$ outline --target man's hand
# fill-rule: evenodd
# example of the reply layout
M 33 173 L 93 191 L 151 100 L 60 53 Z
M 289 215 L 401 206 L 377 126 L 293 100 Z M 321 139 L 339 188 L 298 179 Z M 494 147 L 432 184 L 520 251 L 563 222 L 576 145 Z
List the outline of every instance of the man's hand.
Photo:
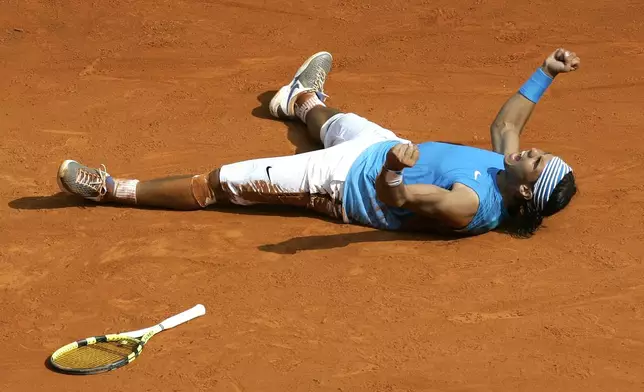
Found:
M 392 171 L 401 171 L 407 167 L 413 167 L 416 163 L 419 157 L 419 151 L 417 145 L 405 143 L 400 143 L 391 148 L 388 152 L 386 157 L 385 168 Z
M 559 48 L 548 56 L 543 63 L 542 68 L 545 73 L 554 78 L 558 73 L 565 73 L 577 70 L 580 64 L 580 58 L 575 53 L 562 48 Z

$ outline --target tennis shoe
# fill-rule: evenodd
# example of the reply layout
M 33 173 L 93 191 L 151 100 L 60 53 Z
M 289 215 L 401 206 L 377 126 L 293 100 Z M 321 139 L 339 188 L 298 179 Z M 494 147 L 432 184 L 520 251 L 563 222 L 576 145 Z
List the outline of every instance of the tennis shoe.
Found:
M 57 181 L 60 188 L 64 192 L 80 196 L 86 199 L 97 201 L 101 201 L 107 193 L 106 181 L 109 176 L 104 165 L 101 165 L 101 168 L 91 168 L 81 164 L 73 160 L 65 160 L 60 166 L 58 172 Z
M 304 93 L 311 92 L 315 92 L 319 99 L 324 102 L 328 96 L 324 92 L 324 86 L 327 76 L 331 70 L 332 66 L 332 55 L 327 52 L 323 51 L 315 54 L 310 57 L 300 66 L 291 82 L 281 88 L 271 100 L 269 106 L 269 110 L 272 116 L 282 119 L 292 119 L 296 117 L 294 108 L 297 97 Z

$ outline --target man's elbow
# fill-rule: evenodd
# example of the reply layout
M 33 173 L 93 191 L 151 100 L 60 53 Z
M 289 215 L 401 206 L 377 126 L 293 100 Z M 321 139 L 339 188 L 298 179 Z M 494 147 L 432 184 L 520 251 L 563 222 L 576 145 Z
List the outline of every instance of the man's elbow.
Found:
M 409 202 L 407 198 L 402 195 L 396 195 L 390 198 L 384 203 L 391 207 L 401 208 L 405 208 L 406 204 L 407 206 Z
M 490 127 L 490 131 L 493 136 L 502 137 L 509 133 L 516 133 L 518 128 L 514 123 L 506 121 L 494 121 Z
M 397 192 L 390 188 L 377 184 L 376 189 L 376 197 L 387 206 L 392 207 L 402 208 L 408 201 L 406 197 L 405 192 Z

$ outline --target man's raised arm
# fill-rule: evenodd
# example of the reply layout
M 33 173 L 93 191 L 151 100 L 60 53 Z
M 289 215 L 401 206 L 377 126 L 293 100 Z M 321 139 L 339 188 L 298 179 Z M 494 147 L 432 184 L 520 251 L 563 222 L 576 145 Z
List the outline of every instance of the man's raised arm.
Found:
M 546 58 L 541 67 L 536 70 L 517 92 L 504 103 L 490 127 L 493 150 L 502 154 L 506 154 L 519 151 L 520 136 L 525 125 L 530 117 L 535 106 L 545 91 L 550 85 L 557 74 L 578 70 L 580 60 L 575 53 L 562 49 L 557 49 Z

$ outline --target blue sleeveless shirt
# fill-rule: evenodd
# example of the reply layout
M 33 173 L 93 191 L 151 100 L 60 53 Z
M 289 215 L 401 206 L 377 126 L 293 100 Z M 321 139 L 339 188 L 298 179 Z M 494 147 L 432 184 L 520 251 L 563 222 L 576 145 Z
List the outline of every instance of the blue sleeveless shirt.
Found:
M 471 222 L 459 232 L 470 234 L 479 234 L 495 229 L 507 215 L 496 179 L 498 172 L 504 169 L 504 156 L 495 152 L 467 146 L 436 142 L 418 144 L 419 158 L 414 166 L 403 170 L 403 184 L 430 184 L 446 189 L 451 189 L 454 183 L 460 183 L 469 187 L 477 193 L 479 200 L 478 210 Z M 376 198 L 375 181 L 385 162 L 387 152 L 400 141 L 387 141 L 377 143 L 369 147 L 356 159 L 348 173 L 343 194 L 343 207 L 349 221 L 381 229 L 395 230 L 401 228 L 405 220 L 415 215 L 410 210 L 388 206 Z

